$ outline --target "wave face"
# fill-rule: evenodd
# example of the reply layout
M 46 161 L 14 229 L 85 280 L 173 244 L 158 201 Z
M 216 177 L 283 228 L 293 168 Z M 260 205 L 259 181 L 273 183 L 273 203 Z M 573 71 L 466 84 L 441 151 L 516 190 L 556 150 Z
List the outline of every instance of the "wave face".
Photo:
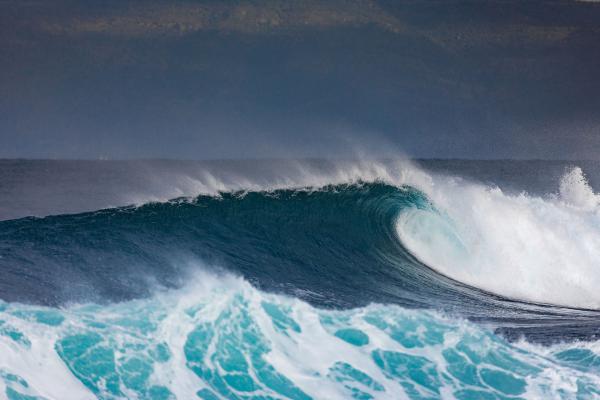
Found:
M 594 398 L 600 396 L 598 335 L 600 328 L 600 274 L 596 260 L 600 259 L 600 201 L 579 167 L 566 170 L 553 195 L 531 195 L 442 175 L 428 174 L 406 164 L 395 166 L 375 164 L 340 168 L 321 175 L 300 167 L 295 176 L 263 185 L 233 178 L 227 183 L 206 174 L 207 187 L 219 189 L 204 195 L 82 213 L 0 221 L 0 395 L 10 399 L 136 399 L 383 398 Z
M 510 344 L 490 331 L 461 320 L 445 317 L 433 312 L 410 310 L 391 305 L 375 305 L 343 311 L 318 309 L 300 300 L 261 292 L 238 278 L 205 276 L 185 289 L 144 299 L 108 305 L 83 305 L 60 309 L 12 304 L 0 304 L 0 387 L 8 399 L 210 399 L 320 399 L 551 398 L 593 398 L 600 395 L 600 361 L 595 344 L 577 344 L 542 347 L 522 343 Z
M 90 301 L 118 301 L 151 294 L 157 285 L 177 288 L 194 270 L 192 265 L 200 260 L 206 265 L 223 266 L 242 275 L 261 288 L 297 295 L 320 305 L 354 306 L 363 305 L 389 295 L 400 300 L 407 284 L 411 302 L 427 297 L 419 294 L 418 274 L 429 274 L 432 281 L 436 276 L 415 263 L 397 240 L 393 222 L 402 207 L 423 207 L 428 201 L 419 191 L 407 188 L 398 188 L 381 183 L 327 186 L 317 190 L 277 190 L 269 192 L 239 192 L 130 207 L 111 209 L 82 214 L 6 221 L 0 223 L 1 268 L 6 272 L 2 290 L 5 300 L 53 305 Z

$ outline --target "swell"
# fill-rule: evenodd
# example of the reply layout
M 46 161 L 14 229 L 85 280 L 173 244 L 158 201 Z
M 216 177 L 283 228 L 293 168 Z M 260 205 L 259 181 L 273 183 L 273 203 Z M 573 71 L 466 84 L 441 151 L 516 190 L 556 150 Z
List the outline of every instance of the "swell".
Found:
M 458 314 L 474 320 L 491 323 L 508 336 L 515 337 L 522 335 L 541 342 L 593 337 L 598 327 L 598 313 L 515 301 L 457 282 L 436 272 L 416 259 L 398 239 L 396 225 L 399 215 L 412 210 L 435 211 L 427 196 L 415 188 L 376 182 L 325 186 L 318 190 L 278 190 L 267 192 L 238 192 L 129 207 L 109 209 L 88 213 L 6 221 L 0 223 L 0 268 L 3 272 L 0 289 L 4 301 L 30 303 L 54 306 L 77 302 L 105 303 L 149 296 L 159 287 L 176 288 L 183 286 L 198 268 L 222 268 L 241 275 L 259 289 L 292 295 L 319 307 L 354 308 L 373 303 L 394 303 L 407 307 L 432 308 Z
M 123 300 L 148 294 L 155 282 L 167 287 L 179 286 L 194 264 L 223 267 L 241 274 L 259 287 L 290 292 L 322 305 L 355 306 L 376 300 L 383 293 L 394 294 L 394 285 L 388 288 L 384 284 L 389 278 L 398 283 L 395 273 L 415 268 L 389 268 L 399 260 L 412 267 L 414 262 L 396 239 L 393 222 L 402 208 L 426 206 L 427 199 L 418 191 L 379 183 L 329 186 L 316 190 L 279 190 L 268 192 L 237 192 L 128 207 L 109 209 L 88 213 L 6 221 L 1 223 L 1 252 L 0 265 L 6 273 L 3 291 L 4 300 L 56 304 L 72 301 Z

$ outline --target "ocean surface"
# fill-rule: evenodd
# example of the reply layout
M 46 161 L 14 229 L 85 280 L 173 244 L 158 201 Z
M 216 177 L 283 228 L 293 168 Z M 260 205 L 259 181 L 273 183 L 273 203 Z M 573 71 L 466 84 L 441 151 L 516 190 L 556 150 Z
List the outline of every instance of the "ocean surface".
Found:
M 0 398 L 15 400 L 50 399 L 482 399 L 600 399 L 600 194 L 600 163 L 589 161 L 348 160 L 178 161 L 50 161 L 0 160 Z

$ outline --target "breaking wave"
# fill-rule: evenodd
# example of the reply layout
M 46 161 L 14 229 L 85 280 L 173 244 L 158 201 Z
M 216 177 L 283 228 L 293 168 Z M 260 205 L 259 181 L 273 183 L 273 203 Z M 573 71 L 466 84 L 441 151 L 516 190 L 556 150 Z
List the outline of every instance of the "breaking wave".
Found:
M 207 177 L 216 193 L 76 214 L 0 221 L 0 392 L 9 399 L 130 398 L 148 399 L 381 398 L 494 398 L 504 396 L 586 398 L 600 396 L 598 344 L 600 296 L 600 221 L 598 198 L 578 167 L 566 171 L 554 195 L 515 194 L 463 179 L 427 174 L 412 166 L 371 164 L 315 176 L 311 171 L 267 185 L 232 186 Z

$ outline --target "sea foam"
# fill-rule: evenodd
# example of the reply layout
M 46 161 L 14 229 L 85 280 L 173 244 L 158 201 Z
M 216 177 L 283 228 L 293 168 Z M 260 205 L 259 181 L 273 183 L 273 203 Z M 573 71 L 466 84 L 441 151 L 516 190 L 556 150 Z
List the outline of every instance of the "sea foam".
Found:
M 432 202 L 430 209 L 406 209 L 398 216 L 397 227 L 399 238 L 408 250 L 430 267 L 454 279 L 499 295 L 528 301 L 583 308 L 600 308 L 600 267 L 600 214 L 597 207 L 600 197 L 593 192 L 579 168 L 574 168 L 566 172 L 559 184 L 559 195 L 542 197 L 526 194 L 508 194 L 497 188 L 461 180 L 435 179 L 433 185 L 423 188 Z
M 367 307 L 343 311 L 317 309 L 297 299 L 261 292 L 239 278 L 198 273 L 195 281 L 183 289 L 159 294 L 151 298 L 109 305 L 75 305 L 60 309 L 2 303 L 0 334 L 0 396 L 11 399 L 192 399 L 257 399 L 261 398 L 322 399 L 482 398 L 486 396 L 521 396 L 531 398 L 599 396 L 598 356 L 593 344 L 541 347 L 525 343 L 512 345 L 483 327 L 428 311 L 407 310 L 396 306 L 374 304 Z

